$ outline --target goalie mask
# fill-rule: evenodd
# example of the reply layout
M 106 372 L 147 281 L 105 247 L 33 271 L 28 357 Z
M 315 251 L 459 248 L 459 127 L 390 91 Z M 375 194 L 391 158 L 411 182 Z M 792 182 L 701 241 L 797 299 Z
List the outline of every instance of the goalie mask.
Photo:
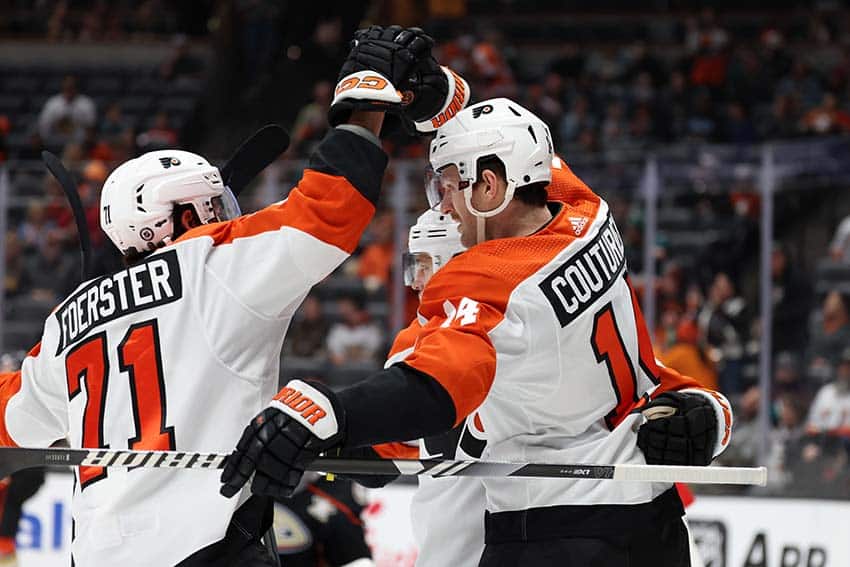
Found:
M 438 129 L 431 143 L 429 156 L 432 172 L 426 176 L 426 190 L 430 206 L 437 211 L 449 189 L 440 172 L 449 166 L 456 166 L 460 182 L 453 185 L 453 189 L 463 191 L 466 207 L 478 220 L 479 243 L 483 238 L 483 219 L 498 215 L 510 204 L 516 188 L 540 182 L 548 184 L 551 180 L 551 165 L 553 157 L 552 139 L 548 126 L 529 110 L 506 98 L 497 98 L 478 103 L 459 112 L 454 118 Z M 472 204 L 472 191 L 468 190 L 478 179 L 478 160 L 490 156 L 495 156 L 505 165 L 506 187 L 503 201 L 492 210 L 484 211 L 477 210 Z
M 114 170 L 104 183 L 101 198 L 100 217 L 102 229 L 123 254 L 147 252 L 168 244 L 172 241 L 175 228 L 173 214 L 176 205 L 191 205 L 201 224 L 233 219 L 241 214 L 236 197 L 223 183 L 219 170 L 199 155 L 181 150 L 160 150 L 147 153 L 124 163 Z
M 460 241 L 460 235 L 457 224 L 450 216 L 429 209 L 419 217 L 416 223 L 409 231 L 408 252 L 403 255 L 403 269 L 405 285 L 419 291 L 424 288 L 431 276 L 447 263 L 453 256 L 465 250 Z

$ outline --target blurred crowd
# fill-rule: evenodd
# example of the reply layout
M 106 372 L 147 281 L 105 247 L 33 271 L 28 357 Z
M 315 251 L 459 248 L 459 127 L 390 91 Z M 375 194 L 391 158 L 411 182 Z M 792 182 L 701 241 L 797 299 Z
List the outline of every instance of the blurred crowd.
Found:
M 440 43 L 438 57 L 469 80 L 476 100 L 500 95 L 517 98 L 549 123 L 561 154 L 569 164 L 575 155 L 604 153 L 610 160 L 659 145 L 718 142 L 743 145 L 782 138 L 850 133 L 850 50 L 845 28 L 815 13 L 793 31 L 769 24 L 744 36 L 733 35 L 712 10 L 682 20 L 676 46 L 639 41 L 586 48 L 567 41 L 543 63 L 530 67 L 522 46 L 508 45 L 498 33 L 457 29 Z M 730 465 L 753 465 L 762 451 L 775 472 L 766 491 L 783 495 L 850 497 L 850 292 L 840 285 L 820 290 L 788 242 L 776 242 L 771 260 L 773 318 L 771 331 L 773 359 L 769 447 L 763 447 L 757 418 L 763 394 L 757 382 L 761 327 L 755 264 L 758 239 L 758 199 L 731 193 L 691 196 L 675 204 L 692 212 L 687 229 L 699 244 L 683 253 L 674 242 L 659 242 L 654 343 L 659 360 L 730 396 L 738 416 L 732 443 L 720 462 Z M 415 314 L 415 297 L 407 296 L 404 306 L 391 303 L 393 271 L 398 254 L 394 234 L 409 227 L 397 225 L 391 210 L 381 209 L 353 258 L 305 300 L 284 348 L 284 370 L 340 381 L 352 367 L 366 372 L 381 364 L 388 348 L 390 313 L 403 309 L 405 323 Z M 180 144 L 181 132 L 165 112 L 156 112 L 144 123 L 127 116 L 119 103 L 99 108 L 74 77 L 68 77 L 35 118 L 28 146 L 11 151 L 0 144 L 4 157 L 19 160 L 38 159 L 41 148 L 55 149 L 79 180 L 92 238 L 104 267 L 113 262 L 98 226 L 99 189 L 113 164 L 146 150 Z M 21 305 L 34 301 L 50 307 L 78 283 L 79 273 L 75 228 L 60 188 L 49 175 L 38 175 L 39 186 L 26 203 L 11 212 L 6 237 L 5 298 Z M 328 128 L 325 116 L 333 94 L 332 79 L 314 82 L 309 102 L 298 111 L 291 128 L 293 142 L 285 160 L 269 169 L 248 209 L 279 199 L 281 189 L 297 179 L 291 160 L 306 157 Z M 643 221 L 635 193 L 606 196 L 611 203 L 627 245 L 630 268 L 635 275 L 642 271 Z M 183 39 L 176 38 L 172 56 L 158 69 L 158 80 L 167 82 L 196 77 L 202 72 Z M 850 218 L 837 225 L 830 247 L 805 252 L 840 266 L 850 265 Z M 399 157 L 424 157 L 424 145 L 402 135 L 391 138 L 387 149 Z M 698 239 L 720 219 L 725 240 L 710 245 Z M 421 196 L 415 189 L 409 218 L 422 210 Z M 69 28 L 81 36 L 90 33 L 82 20 Z M 397 182 L 398 171 L 389 170 L 387 184 Z M 109 17 L 97 33 L 110 34 Z M 5 356 L 2 365 L 14 366 L 15 356 Z M 61 17 L 61 2 L 50 17 Z

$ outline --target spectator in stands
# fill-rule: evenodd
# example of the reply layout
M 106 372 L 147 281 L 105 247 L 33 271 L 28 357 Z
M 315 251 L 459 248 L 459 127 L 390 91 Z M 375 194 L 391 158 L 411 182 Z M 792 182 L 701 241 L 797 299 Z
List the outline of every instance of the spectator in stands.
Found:
M 31 255 L 26 258 L 21 276 L 21 288 L 26 289 L 30 296 L 34 299 L 55 303 L 68 294 L 77 282 L 79 271 L 78 261 L 64 250 L 62 234 L 57 231 L 48 231 L 47 235 L 36 254 Z
M 364 249 L 359 258 L 357 274 L 362 280 L 367 290 L 374 291 L 387 286 L 389 282 L 391 269 L 395 256 L 393 215 L 391 211 L 384 211 L 376 215 L 369 230 L 370 242 Z
M 792 463 L 788 463 L 788 449 L 798 447 L 805 435 L 806 402 L 796 394 L 780 394 L 774 405 L 778 418 L 776 427 L 770 431 L 766 465 L 770 471 L 768 482 L 768 491 L 779 496 L 793 478 L 788 474 L 789 464 L 794 468 Z
M 800 134 L 799 125 L 799 99 L 791 93 L 786 95 L 778 95 L 775 97 L 767 115 L 763 115 L 759 122 L 759 133 L 761 138 L 766 139 L 774 139 L 791 138 Z
M 805 390 L 806 388 L 802 380 L 800 359 L 795 353 L 786 351 L 777 352 L 774 363 L 773 388 L 774 394 L 796 394 L 798 398 L 808 398 Z
M 316 295 L 312 294 L 305 299 L 300 311 L 300 317 L 293 322 L 290 334 L 291 339 L 284 343 L 285 353 L 292 356 L 305 358 L 324 359 L 326 355 L 325 349 L 329 326 L 324 316 L 321 302 Z
M 581 132 L 586 129 L 591 129 L 595 128 L 595 118 L 590 112 L 588 100 L 584 95 L 577 95 L 572 104 L 568 106 L 568 110 L 563 115 L 560 121 L 560 138 L 562 143 L 569 144 L 576 142 Z
M 697 319 L 701 339 L 706 346 L 709 359 L 715 363 L 718 369 L 720 390 L 728 395 L 737 393 L 741 387 L 741 381 L 745 339 L 743 331 L 746 327 L 745 314 L 746 305 L 743 299 L 736 295 L 734 284 L 726 273 L 720 272 L 715 277 L 711 285 L 706 302 Z
M 10 130 L 10 122 L 8 116 L 4 115 L 0 115 L 0 164 L 6 161 L 8 157 L 6 138 Z
M 681 317 L 681 308 L 676 304 L 671 303 L 662 311 L 661 322 L 668 335 L 667 343 L 656 351 L 658 360 L 667 366 L 696 379 L 702 386 L 713 389 L 718 389 L 717 376 L 712 364 L 697 345 L 698 335 L 698 329 L 694 321 L 688 320 Z
M 733 398 L 733 408 L 735 417 L 732 435 L 729 445 L 722 455 L 718 456 L 717 462 L 726 466 L 752 466 L 756 464 L 756 460 L 761 442 L 759 426 L 757 420 L 759 413 L 761 394 L 758 386 L 752 386 L 737 398 Z
M 176 147 L 178 140 L 178 132 L 171 126 L 168 113 L 164 111 L 160 111 L 155 114 L 153 122 L 149 128 L 138 136 L 136 142 L 140 149 L 144 152 Z
M 119 135 L 132 126 L 131 122 L 123 115 L 120 103 L 114 102 L 107 107 L 103 117 L 99 122 L 98 127 L 98 134 L 104 137 L 111 138 Z
M 332 95 L 332 85 L 327 81 L 320 81 L 313 86 L 313 98 L 311 102 L 301 108 L 295 120 L 293 128 L 291 152 L 295 155 L 306 156 L 310 154 L 314 145 L 323 138 L 329 127 L 327 120 L 327 114 Z
M 377 325 L 372 321 L 361 297 L 351 295 L 342 297 L 337 302 L 341 321 L 331 326 L 327 341 L 327 347 L 331 362 L 336 365 L 355 363 L 375 363 L 383 342 L 383 336 Z
M 838 225 L 829 247 L 829 254 L 832 260 L 846 264 L 850 264 L 850 215 L 847 215 Z
M 800 128 L 804 133 L 823 134 L 831 134 L 842 133 L 850 131 L 850 114 L 840 108 L 839 109 L 837 97 L 832 93 L 826 93 L 820 105 L 808 111 L 802 118 Z
M 837 497 L 844 498 L 848 497 L 848 443 L 850 439 L 850 348 L 845 346 L 840 356 L 835 375 L 835 380 L 824 385 L 818 392 L 810 409 L 806 425 L 806 436 L 794 447 L 790 446 L 787 463 L 792 472 L 794 480 L 794 494 L 800 496 Z
M 808 109 L 814 107 L 822 101 L 823 97 L 822 87 L 818 78 L 808 65 L 802 58 L 798 58 L 793 63 L 789 74 L 780 80 L 776 88 L 777 95 L 790 95 L 798 98 L 803 108 Z
M 160 66 L 160 77 L 165 80 L 171 82 L 197 82 L 200 78 L 203 68 L 203 64 L 199 59 L 192 55 L 190 45 L 186 36 L 182 34 L 175 36 L 172 42 L 172 51 Z
M 23 248 L 17 233 L 11 231 L 7 231 L 5 237 L 5 259 L 4 282 L 5 296 L 10 297 L 21 291 L 21 277 L 23 270 L 24 257 Z
M 784 351 L 803 352 L 807 339 L 807 327 L 811 306 L 811 289 L 807 281 L 796 272 L 796 263 L 792 262 L 787 247 L 777 243 L 773 248 L 771 259 L 773 311 L 773 325 L 772 344 L 774 352 Z
M 834 289 L 828 293 L 824 300 L 819 322 L 813 330 L 807 356 L 808 363 L 807 376 L 817 381 L 825 382 L 833 378 L 836 364 L 843 349 L 850 344 L 850 315 L 848 311 L 848 297 Z
M 46 238 L 49 229 L 56 225 L 47 218 L 47 212 L 43 204 L 39 201 L 32 200 L 28 205 L 27 210 L 26 217 L 18 227 L 17 234 L 20 242 L 25 251 L 30 252 L 36 250 L 42 246 Z
M 817 393 L 811 406 L 807 422 L 807 428 L 810 433 L 828 433 L 850 438 L 850 348 L 846 342 L 839 358 L 835 374 L 835 379 L 823 385 Z
M 76 77 L 68 76 L 63 80 L 61 92 L 49 98 L 41 111 L 38 121 L 40 134 L 43 140 L 49 145 L 60 146 L 73 139 L 84 135 L 85 129 L 94 126 L 96 118 L 96 110 L 95 105 L 91 98 L 78 92 Z
M 563 110 L 558 95 L 560 79 L 558 75 L 551 74 L 547 76 L 544 84 L 531 84 L 526 90 L 523 104 L 548 124 L 555 124 L 562 118 Z
M 512 71 L 504 57 L 505 52 L 500 33 L 494 28 L 488 28 L 484 38 L 474 46 L 471 53 L 472 73 L 473 78 L 478 84 L 478 89 L 473 88 L 477 98 L 481 100 L 502 96 L 510 98 L 514 97 L 516 93 L 516 85 Z
M 670 73 L 668 82 L 661 92 L 658 106 L 660 116 L 658 121 L 661 137 L 668 141 L 677 140 L 684 136 L 687 129 L 688 116 L 691 103 L 690 98 L 692 92 L 682 71 L 675 70 Z
M 626 116 L 625 105 L 621 100 L 616 100 L 608 104 L 605 117 L 600 127 L 600 140 L 605 148 L 608 148 L 625 145 L 629 140 L 629 130 Z
M 756 128 L 750 119 L 747 111 L 740 102 L 734 101 L 727 105 L 725 117 L 722 127 L 723 137 L 725 141 L 736 144 L 743 145 L 753 144 L 757 138 Z
M 688 117 L 685 126 L 686 129 L 685 134 L 687 140 L 700 142 L 713 142 L 717 133 L 718 126 L 715 113 L 710 93 L 704 89 L 695 91 L 694 98 L 693 108 Z

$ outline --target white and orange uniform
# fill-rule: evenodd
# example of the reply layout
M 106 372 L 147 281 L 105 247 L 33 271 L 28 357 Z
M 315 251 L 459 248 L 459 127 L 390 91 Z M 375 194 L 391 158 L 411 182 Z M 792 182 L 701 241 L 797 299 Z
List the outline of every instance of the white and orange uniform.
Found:
M 605 204 L 556 156 L 548 189 L 550 200 L 562 203 L 560 212 L 548 226 L 530 238 L 488 241 L 453 259 L 428 282 L 417 319 L 396 337 L 386 367 L 402 362 L 436 379 L 450 392 L 457 409 L 458 426 L 448 434 L 420 441 L 419 455 L 411 455 L 402 443 L 375 446 L 378 453 L 387 458 L 444 458 L 605 464 L 646 462 L 636 444 L 635 430 L 643 418 L 632 411 L 663 391 L 696 389 L 713 401 L 721 429 L 716 454 L 728 443 L 731 416 L 725 397 L 700 388 L 698 383 L 656 363 L 640 310 L 626 278 L 622 242 Z M 627 504 L 648 502 L 670 486 L 602 481 L 489 479 L 465 477 L 421 478 L 411 511 L 418 548 L 417 567 L 476 566 L 484 548 L 484 510 L 501 511 L 565 504 Z M 587 298 L 574 297 L 566 277 L 588 281 Z M 463 368 L 468 372 L 459 376 L 448 368 Z
M 0 443 L 7 446 L 45 447 L 67 435 L 73 448 L 151 449 L 229 453 L 246 424 L 277 392 L 280 350 L 291 318 L 307 292 L 349 256 L 372 217 L 386 161 L 385 153 L 373 142 L 353 132 L 335 128 L 319 146 L 297 187 L 283 200 L 257 212 L 230 221 L 200 226 L 130 268 L 81 284 L 47 319 L 41 342 L 24 360 L 21 372 L 6 376 L 0 387 Z M 78 471 L 73 506 L 75 525 L 72 553 L 77 566 L 173 565 L 223 538 L 235 510 L 251 496 L 247 487 L 237 499 L 220 496 L 219 471 L 81 467 Z

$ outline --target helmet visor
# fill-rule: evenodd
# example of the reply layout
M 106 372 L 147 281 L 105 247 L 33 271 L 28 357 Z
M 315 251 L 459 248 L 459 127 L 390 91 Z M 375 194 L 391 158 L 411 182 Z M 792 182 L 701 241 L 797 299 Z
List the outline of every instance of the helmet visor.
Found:
M 229 188 L 225 186 L 221 195 L 211 199 L 211 203 L 213 208 L 213 213 L 217 221 L 221 221 L 230 220 L 241 216 L 242 212 L 236 197 Z
M 455 190 L 462 190 L 470 186 L 469 181 L 460 179 L 457 174 L 456 169 L 450 170 L 446 169 L 452 165 L 452 163 L 437 171 L 430 168 L 426 170 L 425 177 L 425 181 L 426 195 L 428 199 L 429 207 L 433 210 L 440 212 L 441 204 L 449 192 Z
M 402 263 L 404 278 L 404 282 L 406 286 L 419 290 L 423 289 L 434 272 L 434 263 L 431 255 L 423 252 L 417 253 L 404 253 L 402 259 Z

